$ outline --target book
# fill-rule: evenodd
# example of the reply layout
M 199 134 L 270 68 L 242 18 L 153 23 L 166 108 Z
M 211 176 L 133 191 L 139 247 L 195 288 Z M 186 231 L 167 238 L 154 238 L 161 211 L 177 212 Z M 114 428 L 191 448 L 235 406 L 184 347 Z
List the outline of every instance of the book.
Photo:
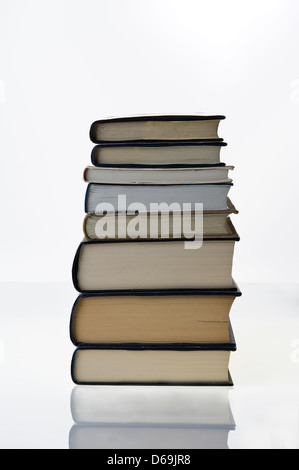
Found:
M 128 141 L 132 142 L 141 140 L 146 141 L 197 140 L 224 140 L 218 136 L 218 127 L 221 120 L 226 118 L 222 115 L 209 115 L 196 114 L 192 115 L 146 115 L 117 117 L 98 120 L 93 122 L 90 129 L 90 138 L 93 143 L 103 142 Z
M 211 343 L 231 343 L 229 315 L 231 308 L 236 297 L 241 295 L 240 289 L 224 291 L 185 290 L 169 291 L 164 290 L 135 292 L 129 291 L 108 291 L 90 295 L 82 294 L 78 296 L 73 306 L 70 321 L 70 338 L 75 346 L 106 344 L 146 344 L 189 345 L 206 342 Z
M 226 142 L 220 141 L 177 141 L 165 142 L 137 141 L 133 143 L 127 142 L 103 143 L 95 145 L 91 152 L 91 164 L 97 167 L 113 166 L 120 167 L 155 167 L 159 168 L 164 167 L 168 168 L 179 167 L 209 166 L 224 165 L 221 161 L 220 155 L 222 147 L 228 146 Z
M 108 184 L 89 183 L 86 190 L 84 209 L 86 213 L 121 212 L 119 211 L 136 212 L 156 212 L 163 209 L 166 205 L 175 210 L 186 210 L 183 204 L 188 205 L 188 210 L 196 210 L 196 204 L 202 204 L 203 210 L 228 210 L 227 199 L 232 183 L 219 183 L 211 184 L 207 183 L 197 184 L 178 184 L 160 185 L 154 184 L 150 185 Z
M 159 345 L 152 346 L 146 345 L 139 345 L 125 346 L 121 344 L 107 345 L 100 347 L 79 346 L 73 353 L 71 368 L 72 379 L 74 383 L 84 385 L 123 385 L 127 384 L 144 385 L 154 384 L 161 385 L 233 385 L 229 370 L 230 352 L 236 350 L 236 345 L 233 338 L 230 344 L 217 344 L 201 343 L 187 347 Z
M 73 423 L 69 433 L 69 445 L 70 449 L 94 448 L 111 449 L 109 448 L 169 449 L 228 448 L 228 436 L 230 431 L 234 431 L 236 427 L 229 400 L 230 387 L 179 387 L 161 387 L 152 385 L 148 387 L 121 386 L 117 387 L 108 385 L 104 387 L 84 386 L 76 385 L 72 391 L 70 405 Z
M 83 178 L 86 182 L 92 183 L 115 184 L 152 184 L 156 185 L 161 184 L 180 184 L 203 183 L 231 183 L 232 179 L 228 177 L 228 172 L 234 170 L 233 166 L 225 166 L 217 166 L 190 168 L 148 168 L 150 167 L 140 168 L 101 167 L 87 166 L 84 171 Z
M 236 239 L 232 238 L 225 239 L 203 239 L 200 249 L 186 249 L 184 240 L 168 239 L 159 240 L 151 239 L 141 240 L 137 239 L 123 240 L 89 240 L 83 239 L 79 245 L 73 261 L 72 275 L 75 288 L 80 292 L 111 290 L 166 289 L 235 289 L 232 274 L 233 257 Z
M 155 214 L 147 212 L 138 214 L 139 224 L 137 238 L 149 238 L 150 236 L 157 238 L 164 238 L 167 233 L 170 239 L 180 235 L 184 238 L 191 238 L 194 233 L 193 227 L 196 227 L 196 211 L 190 211 L 190 227 L 183 226 L 184 218 L 180 212 L 159 212 Z M 83 221 L 83 232 L 86 239 L 124 239 L 128 238 L 129 228 L 134 222 L 136 214 L 126 214 L 125 226 L 124 230 L 118 230 L 118 225 L 116 222 L 116 214 L 112 213 L 102 214 L 85 214 Z M 227 198 L 227 205 L 228 209 L 217 211 L 202 211 L 202 225 L 201 229 L 203 237 L 224 237 L 231 236 L 239 237 L 229 215 L 239 213 L 229 198 Z M 150 228 L 154 218 L 156 222 L 157 230 L 151 233 Z M 102 228 L 105 222 L 105 233 Z

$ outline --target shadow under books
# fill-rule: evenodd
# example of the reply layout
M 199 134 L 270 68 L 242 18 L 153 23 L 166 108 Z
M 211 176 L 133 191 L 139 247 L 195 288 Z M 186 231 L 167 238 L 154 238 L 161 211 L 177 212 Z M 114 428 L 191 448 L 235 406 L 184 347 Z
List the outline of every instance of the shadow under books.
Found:
M 71 392 L 71 412 L 74 423 L 69 432 L 69 449 L 204 449 L 228 449 L 228 433 L 236 428 L 229 401 L 229 395 L 230 387 L 199 387 L 193 386 L 189 387 L 129 386 L 94 386 L 78 385 Z

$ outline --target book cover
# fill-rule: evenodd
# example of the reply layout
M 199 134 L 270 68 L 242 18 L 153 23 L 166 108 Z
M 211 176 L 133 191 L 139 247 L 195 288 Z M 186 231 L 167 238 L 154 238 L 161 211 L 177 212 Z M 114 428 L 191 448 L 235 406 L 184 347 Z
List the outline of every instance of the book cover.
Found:
M 240 238 L 222 238 L 204 239 L 200 248 L 192 249 L 185 249 L 184 240 L 168 239 L 89 240 L 83 239 L 79 245 L 74 258 L 72 270 L 72 276 L 74 287 L 80 292 L 84 293 L 110 290 L 179 289 L 236 289 L 232 276 L 232 267 L 235 243 Z
M 128 116 L 109 118 L 98 120 L 93 122 L 90 129 L 90 138 L 92 142 L 131 141 L 149 140 L 153 141 L 168 140 L 218 140 L 222 141 L 223 139 L 219 137 L 217 132 L 219 122 L 226 117 L 222 115 L 204 115 L 200 114 L 188 115 L 178 115 L 150 115 Z
M 220 161 L 220 152 L 222 147 L 226 147 L 227 143 L 223 141 L 213 141 L 209 140 L 197 141 L 178 141 L 175 140 L 167 142 L 140 141 L 130 142 L 102 142 L 94 146 L 91 152 L 91 164 L 98 167 L 136 168 L 187 168 L 195 166 L 201 167 L 218 166 L 225 166 L 225 163 Z

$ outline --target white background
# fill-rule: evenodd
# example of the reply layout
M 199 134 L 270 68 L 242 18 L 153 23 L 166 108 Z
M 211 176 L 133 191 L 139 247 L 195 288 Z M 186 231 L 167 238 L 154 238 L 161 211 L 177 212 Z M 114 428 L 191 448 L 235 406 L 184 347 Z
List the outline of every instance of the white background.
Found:
M 83 168 L 90 163 L 91 143 L 89 139 L 89 127 L 94 120 L 109 116 L 146 113 L 209 112 L 226 115 L 226 120 L 220 124 L 219 133 L 229 145 L 222 152 L 222 160 L 236 168 L 233 173 L 234 185 L 229 194 L 240 213 L 232 219 L 242 239 L 235 249 L 234 276 L 238 282 L 298 282 L 298 149 L 299 73 L 298 52 L 299 30 L 298 25 L 299 5 L 296 0 L 207 1 L 197 0 L 10 0 L 0 0 L 0 102 L 1 208 L 1 266 L 0 281 L 70 281 L 73 255 L 82 237 L 83 205 L 86 186 L 82 179 Z
M 74 254 L 83 236 L 84 199 L 86 187 L 82 177 L 85 166 L 89 165 L 93 145 L 89 139 L 89 127 L 94 120 L 111 116 L 153 113 L 207 112 L 227 115 L 218 132 L 229 145 L 222 150 L 222 161 L 235 166 L 230 198 L 240 212 L 232 218 L 242 240 L 236 244 L 233 274 L 243 294 L 234 304 L 231 316 L 238 349 L 231 357 L 230 368 L 235 385 L 230 392 L 230 403 L 237 428 L 229 437 L 230 448 L 299 448 L 299 328 L 298 209 L 299 53 L 299 2 L 295 0 L 31 0 L 0 0 L 0 155 L 1 169 L 0 294 L 2 305 L 0 316 L 0 448 L 69 448 L 68 435 L 74 423 L 70 409 L 70 399 L 74 385 L 69 371 L 74 347 L 69 338 L 69 317 L 77 293 L 72 285 L 71 271 Z

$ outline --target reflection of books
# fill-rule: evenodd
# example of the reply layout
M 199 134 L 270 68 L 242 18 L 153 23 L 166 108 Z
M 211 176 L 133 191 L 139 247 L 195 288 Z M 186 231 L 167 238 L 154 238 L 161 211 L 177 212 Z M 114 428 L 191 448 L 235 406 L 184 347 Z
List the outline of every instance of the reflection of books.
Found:
M 96 426 L 76 425 L 71 428 L 69 439 L 69 449 L 150 449 L 228 449 L 227 445 L 229 428 L 216 428 L 208 429 L 202 428 L 158 427 L 136 426 Z
M 103 386 L 105 387 L 79 386 L 73 389 L 71 397 L 71 408 L 74 425 L 70 430 L 69 439 L 69 447 L 74 449 L 79 448 L 119 448 L 151 448 L 156 449 L 179 448 L 227 448 L 228 432 L 235 429 L 235 424 L 230 408 L 228 396 L 228 390 L 220 387 L 207 387 L 203 388 L 191 387 L 134 387 L 127 386 L 117 387 Z

